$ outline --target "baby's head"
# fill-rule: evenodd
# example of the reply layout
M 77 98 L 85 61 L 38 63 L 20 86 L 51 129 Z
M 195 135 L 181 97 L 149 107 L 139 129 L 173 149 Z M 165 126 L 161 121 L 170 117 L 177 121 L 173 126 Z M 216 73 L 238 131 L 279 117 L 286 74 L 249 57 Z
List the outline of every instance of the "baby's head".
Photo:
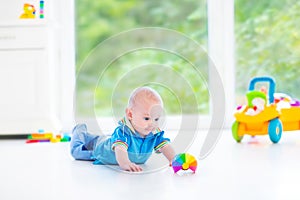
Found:
M 154 131 L 158 127 L 159 121 L 162 116 L 163 112 L 163 102 L 160 96 L 156 91 L 149 87 L 139 87 L 132 92 L 129 99 L 128 103 L 128 107 L 126 109 L 126 116 L 129 120 L 134 128 L 141 136 L 145 136 Z

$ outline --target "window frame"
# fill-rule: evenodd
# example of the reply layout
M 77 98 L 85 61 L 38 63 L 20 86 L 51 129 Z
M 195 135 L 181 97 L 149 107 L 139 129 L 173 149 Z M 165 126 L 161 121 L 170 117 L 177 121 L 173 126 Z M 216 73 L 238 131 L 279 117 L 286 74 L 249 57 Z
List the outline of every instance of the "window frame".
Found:
M 230 128 L 234 120 L 233 113 L 235 106 L 235 86 L 235 52 L 234 19 L 234 0 L 226 0 L 222 1 L 216 0 L 207 0 L 208 12 L 208 53 L 210 57 L 217 69 L 222 80 L 224 88 L 225 94 L 225 115 L 224 128 Z M 212 80 L 209 84 L 214 88 L 214 83 Z

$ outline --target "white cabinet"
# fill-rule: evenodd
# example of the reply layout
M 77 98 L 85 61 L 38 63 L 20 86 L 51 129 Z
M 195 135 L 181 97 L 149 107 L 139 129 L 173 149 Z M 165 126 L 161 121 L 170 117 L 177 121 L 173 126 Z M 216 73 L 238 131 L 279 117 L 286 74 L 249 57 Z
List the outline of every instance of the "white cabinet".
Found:
M 0 95 L 0 133 L 5 134 L 15 134 L 36 132 L 39 129 L 51 130 L 55 131 L 60 129 L 59 119 L 56 112 L 57 100 L 55 97 L 57 93 L 55 83 L 55 66 L 50 65 L 55 59 L 49 47 L 49 32 L 47 26 L 17 26 L 0 27 Z
M 64 104 L 72 105 L 72 102 L 67 103 L 60 97 L 68 95 L 61 92 L 68 91 L 63 84 L 71 86 L 70 81 L 64 73 L 71 72 L 61 67 L 75 67 L 68 65 L 61 50 L 66 46 L 61 43 L 63 40 L 58 32 L 59 27 L 63 27 L 58 20 L 59 13 L 52 13 L 52 19 L 48 8 L 56 2 L 57 10 L 63 5 L 56 1 L 45 1 L 45 19 L 39 19 L 38 13 L 39 0 L 27 1 L 34 4 L 37 9 L 37 19 L 19 19 L 22 9 L 23 3 L 28 2 L 18 0 L 0 0 L 1 5 L 5 5 L 5 11 L 0 14 L 0 135 L 7 134 L 20 134 L 36 132 L 40 129 L 56 132 L 62 130 L 62 118 L 64 118 L 62 112 Z M 70 115 L 71 109 L 68 110 Z

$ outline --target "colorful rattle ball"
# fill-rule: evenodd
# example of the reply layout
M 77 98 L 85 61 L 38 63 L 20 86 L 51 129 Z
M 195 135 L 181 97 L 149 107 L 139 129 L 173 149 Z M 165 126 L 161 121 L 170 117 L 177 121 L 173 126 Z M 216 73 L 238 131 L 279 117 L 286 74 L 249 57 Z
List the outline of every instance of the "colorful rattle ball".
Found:
M 175 156 L 172 162 L 172 167 L 174 171 L 174 173 L 176 173 L 181 170 L 187 171 L 185 170 L 191 170 L 194 174 L 197 168 L 197 161 L 193 155 L 186 153 L 182 153 Z

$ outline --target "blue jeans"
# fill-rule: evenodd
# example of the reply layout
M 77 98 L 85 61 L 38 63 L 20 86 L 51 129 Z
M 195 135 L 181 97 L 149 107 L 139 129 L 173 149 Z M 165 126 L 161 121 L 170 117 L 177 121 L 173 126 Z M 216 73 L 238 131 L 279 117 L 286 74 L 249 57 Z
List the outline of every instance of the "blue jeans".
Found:
M 70 144 L 71 155 L 77 160 L 94 160 L 92 154 L 94 147 L 95 143 L 96 143 L 99 136 L 95 135 L 93 135 L 87 132 L 87 126 L 84 124 L 79 124 L 75 126 L 72 131 L 72 136 Z

